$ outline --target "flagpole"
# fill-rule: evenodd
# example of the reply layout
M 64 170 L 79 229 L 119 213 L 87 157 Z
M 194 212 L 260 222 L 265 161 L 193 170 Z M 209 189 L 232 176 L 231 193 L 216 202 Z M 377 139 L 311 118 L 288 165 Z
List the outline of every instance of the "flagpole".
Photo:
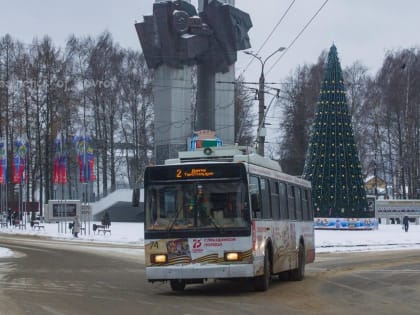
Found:
M 84 169 L 84 175 L 85 201 L 84 213 L 86 213 L 86 210 L 88 206 L 88 181 L 89 179 L 87 178 L 88 172 L 86 145 L 87 140 L 86 137 L 86 125 L 84 128 L 84 161 L 83 165 Z M 83 215 L 83 219 L 85 230 L 86 232 L 86 220 L 85 215 Z
M 53 174 L 52 178 L 54 191 L 53 189 L 53 201 L 54 199 L 53 206 L 53 217 L 54 215 L 54 206 L 57 205 L 57 214 L 58 218 L 57 225 L 57 230 L 60 234 L 62 217 L 61 212 L 61 204 L 60 204 L 57 192 L 58 186 L 58 166 L 59 168 L 58 162 L 59 164 L 58 157 L 58 151 L 59 153 L 58 147 L 59 143 L 58 142 L 58 134 L 57 134 L 54 140 L 54 149 L 53 170 Z
M 3 189 L 4 175 L 2 175 L 2 180 L 0 183 L 0 206 L 1 222 L 4 222 L 1 220 L 3 220 L 4 202 L 4 193 Z M 2 173 L 3 174 L 4 174 L 3 165 L 3 155 L 0 155 L 0 166 Z M 0 139 L 0 143 L 2 148 L 4 147 L 4 144 L 3 139 Z
M 4 176 L 5 190 L 4 188 L 5 194 L 5 200 L 4 202 L 7 213 L 9 215 L 8 195 L 8 154 L 8 140 L 7 135 L 6 133 L 5 146 L 5 165 Z M 11 223 L 11 219 L 10 221 L 7 223 Z
M 67 233 L 67 219 L 68 215 L 67 208 L 67 203 L 65 199 L 65 184 L 67 180 L 66 174 L 66 170 L 64 144 L 64 138 L 60 130 L 57 134 L 55 141 L 54 140 L 55 146 L 54 169 L 53 175 L 54 191 L 55 195 L 54 198 L 58 203 L 58 215 L 60 219 L 58 223 L 58 231 L 62 233 Z
M 19 180 L 18 183 L 19 192 L 18 197 L 18 218 L 19 230 L 21 227 L 21 211 L 22 191 L 22 178 L 20 177 L 17 179 Z M 19 169 L 20 168 L 23 166 L 19 165 Z M 20 141 L 22 141 L 21 138 L 20 136 Z M 20 152 L 17 153 L 20 155 Z M 21 159 L 20 162 L 21 163 L 22 163 Z M 20 173 L 20 170 L 19 171 Z
M 9 180 L 8 176 L 7 176 L 9 172 L 8 170 L 9 150 L 9 144 L 7 128 L 8 128 L 8 124 L 6 124 L 6 171 L 4 175 L 5 177 L 6 188 L 5 191 L 6 191 L 5 200 L 4 205 L 5 203 L 7 213 L 9 213 Z M 8 222 L 11 223 L 11 221 Z
M 57 200 L 57 185 L 55 184 L 53 184 L 54 188 L 54 194 L 53 199 L 54 201 Z M 52 206 L 53 215 L 52 213 L 53 217 L 54 215 L 54 207 L 55 203 L 53 201 Z M 57 226 L 57 230 L 58 228 L 57 232 L 60 233 L 60 226 L 58 222 Z
M 3 184 L 5 180 L 4 177 L 5 170 L 3 170 L 3 156 L 1 156 L 1 160 L 0 161 L 1 165 L 0 165 L 2 172 L 3 175 L 2 180 L 0 184 L 1 184 L 0 189 L 1 187 L 0 192 L 1 196 L 0 201 L 0 211 L 2 220 L 3 220 L 4 206 L 4 184 Z M 1 139 L 2 147 L 4 147 L 3 139 L 2 141 Z
M 86 166 L 87 162 L 86 145 L 86 106 L 84 102 L 83 113 L 83 141 L 83 173 L 83 185 L 82 183 L 84 190 L 84 206 L 82 206 L 82 209 L 86 210 L 87 206 L 87 171 Z M 83 219 L 85 231 L 86 233 L 86 222 L 83 214 Z M 79 217 L 82 219 L 82 216 Z M 84 210 L 83 213 L 85 212 Z
M 63 226 L 66 214 L 65 212 L 63 198 L 63 194 L 62 185 L 60 182 L 60 169 L 61 165 L 62 149 L 62 144 L 63 146 L 61 135 L 61 130 L 58 138 L 57 136 L 59 143 L 59 148 L 58 165 L 58 187 L 60 187 L 60 204 L 61 214 L 61 218 L 60 222 L 61 232 L 64 233 L 64 228 Z
M 24 218 L 25 230 L 26 228 L 27 222 L 28 202 L 28 192 L 27 177 L 29 173 L 28 171 L 29 165 L 28 161 L 29 153 L 29 141 L 30 140 L 26 139 L 25 146 L 26 150 L 25 151 L 25 167 L 23 179 L 24 179 L 24 194 L 23 196 L 25 201 L 24 208 L 24 212 L 25 220 Z
M 67 231 L 67 210 L 65 198 L 64 194 L 65 180 L 63 176 L 64 176 L 62 169 L 65 165 L 64 153 L 63 149 L 64 145 L 64 138 L 62 134 L 60 134 L 60 139 L 61 143 L 60 150 L 60 161 L 59 176 L 61 176 L 61 191 L 63 200 L 64 218 L 64 232 L 66 235 Z
M 26 228 L 26 217 L 25 213 L 26 205 L 24 205 L 25 193 L 26 184 L 25 181 L 26 172 L 27 156 L 27 144 L 26 140 L 22 140 L 22 143 L 25 148 L 24 155 L 24 160 L 23 171 L 21 180 L 22 194 L 21 202 L 21 206 L 22 214 L 21 212 L 22 220 L 22 225 L 23 223 L 25 230 Z
M 2 149 L 1 162 L 0 160 L 1 165 L 0 165 L 2 172 L 1 193 L 1 214 L 3 215 L 4 212 L 7 212 L 7 208 L 5 194 L 5 184 L 7 187 L 7 164 L 3 165 L 4 161 L 7 163 L 7 150 L 6 143 L 3 138 L 1 141 Z

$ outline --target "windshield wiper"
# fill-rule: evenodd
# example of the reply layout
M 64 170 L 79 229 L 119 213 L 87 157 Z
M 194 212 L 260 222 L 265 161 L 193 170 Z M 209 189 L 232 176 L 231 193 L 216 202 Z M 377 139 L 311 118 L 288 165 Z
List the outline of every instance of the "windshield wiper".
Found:
M 213 216 L 208 216 L 209 219 L 212 224 L 217 230 L 220 233 L 222 233 L 222 230 L 221 226 L 218 225 L 212 217 Z
M 203 225 L 203 221 L 201 220 L 205 219 L 203 220 L 208 220 L 217 230 L 220 234 L 222 231 L 221 225 L 220 227 L 215 221 L 212 216 L 206 213 L 204 213 L 204 216 L 203 214 L 202 219 L 200 215 L 200 221 Z M 204 223 L 205 225 L 205 222 Z
M 177 221 L 179 215 L 182 209 L 182 207 L 179 207 L 179 208 L 174 219 L 171 223 L 168 229 L 168 232 L 172 231 L 173 228 Z

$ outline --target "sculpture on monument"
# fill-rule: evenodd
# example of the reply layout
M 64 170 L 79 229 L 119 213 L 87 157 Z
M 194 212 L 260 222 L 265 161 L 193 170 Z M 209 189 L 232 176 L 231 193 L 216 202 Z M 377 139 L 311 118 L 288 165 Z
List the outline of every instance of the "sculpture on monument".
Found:
M 163 64 L 177 68 L 183 65 L 205 64 L 216 73 L 228 71 L 228 66 L 237 61 L 237 51 L 247 49 L 251 47 L 247 32 L 252 26 L 250 15 L 232 6 L 223 4 L 216 0 L 205 2 L 203 11 L 198 14 L 194 6 L 185 1 L 178 0 L 173 2 L 165 2 L 153 3 L 153 16 L 144 16 L 144 21 L 135 24 L 136 29 L 148 67 L 154 70 Z

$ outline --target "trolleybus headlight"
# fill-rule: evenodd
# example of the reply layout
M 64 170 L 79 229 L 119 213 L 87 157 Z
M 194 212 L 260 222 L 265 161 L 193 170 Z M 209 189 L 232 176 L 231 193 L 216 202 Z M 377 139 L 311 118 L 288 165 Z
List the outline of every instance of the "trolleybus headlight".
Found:
M 151 255 L 151 263 L 156 264 L 163 264 L 167 263 L 167 255 L 165 254 L 155 254 Z
M 241 258 L 241 256 L 239 252 L 226 252 L 224 255 L 225 262 L 226 261 L 239 261 Z

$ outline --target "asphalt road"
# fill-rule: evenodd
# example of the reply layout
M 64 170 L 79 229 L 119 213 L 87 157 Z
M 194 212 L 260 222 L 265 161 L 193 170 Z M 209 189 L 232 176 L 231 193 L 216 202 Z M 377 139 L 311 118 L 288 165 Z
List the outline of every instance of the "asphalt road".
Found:
M 201 285 L 187 286 L 185 292 L 173 293 L 168 284 L 149 284 L 145 279 L 143 251 L 138 247 L 55 241 L 23 236 L 0 235 L 0 246 L 10 248 L 16 253 L 15 257 L 0 259 L 0 315 L 33 315 L 136 314 L 242 314 L 386 314 L 418 314 L 420 307 L 420 251 L 404 251 L 339 254 L 318 254 L 315 263 L 307 266 L 305 279 L 300 282 L 291 282 L 274 279 L 268 292 L 254 292 L 252 285 L 245 281 L 214 281 Z

